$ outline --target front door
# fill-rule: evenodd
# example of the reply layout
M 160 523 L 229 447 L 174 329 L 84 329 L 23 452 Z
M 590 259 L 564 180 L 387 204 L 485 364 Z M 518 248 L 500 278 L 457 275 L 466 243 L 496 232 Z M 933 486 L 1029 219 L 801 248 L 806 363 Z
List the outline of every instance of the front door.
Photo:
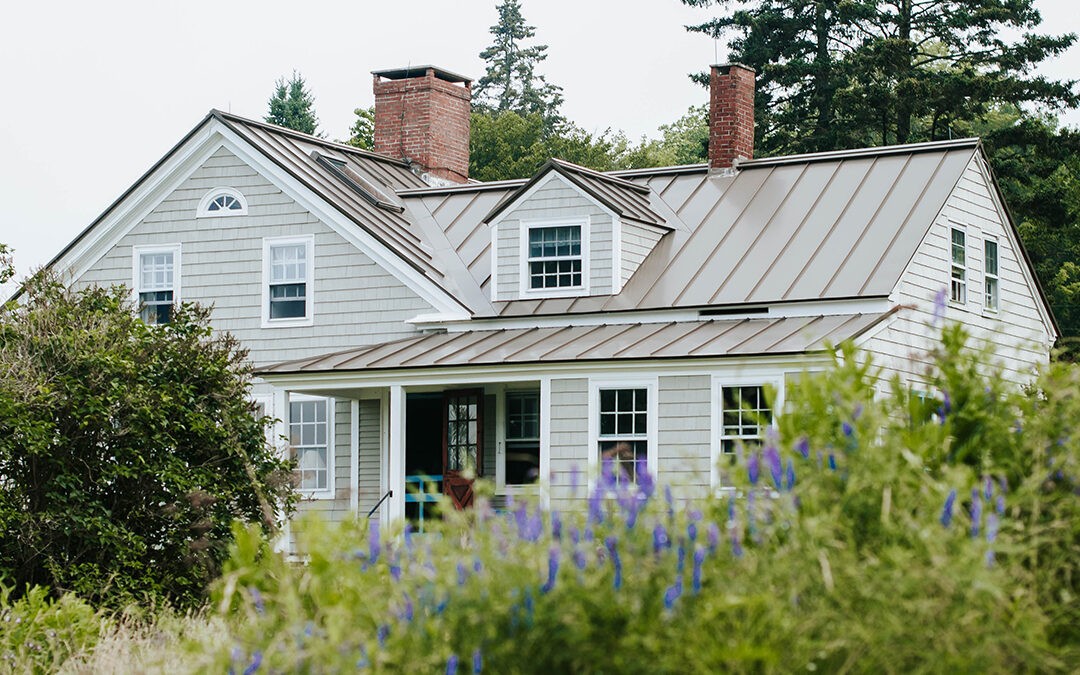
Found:
M 461 509 L 471 506 L 473 502 L 473 480 L 480 472 L 483 465 L 483 409 L 483 393 L 481 389 L 448 391 L 444 393 L 443 418 L 443 487 L 445 493 L 456 508 Z

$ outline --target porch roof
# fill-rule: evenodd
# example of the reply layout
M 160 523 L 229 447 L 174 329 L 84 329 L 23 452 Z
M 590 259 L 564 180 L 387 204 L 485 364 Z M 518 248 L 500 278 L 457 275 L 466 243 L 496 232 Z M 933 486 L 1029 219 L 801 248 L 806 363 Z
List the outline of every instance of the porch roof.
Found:
M 276 364 L 256 371 L 260 376 L 433 367 L 456 367 L 511 364 L 725 357 L 796 354 L 824 350 L 831 344 L 858 337 L 894 311 L 793 317 L 715 319 L 711 320 L 509 329 L 478 331 L 428 333 L 405 339 Z

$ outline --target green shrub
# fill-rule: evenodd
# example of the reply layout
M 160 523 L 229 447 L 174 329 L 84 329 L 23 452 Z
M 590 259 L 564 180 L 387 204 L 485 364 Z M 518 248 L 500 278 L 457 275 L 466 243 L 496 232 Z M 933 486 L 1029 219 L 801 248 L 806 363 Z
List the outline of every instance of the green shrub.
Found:
M 30 588 L 17 601 L 11 602 L 11 589 L 0 584 L 0 672 L 30 672 L 39 673 L 54 672 L 72 656 L 94 647 L 109 624 L 104 617 L 85 602 L 70 594 L 66 594 L 57 599 L 51 598 L 46 589 L 39 587 Z
M 717 672 L 971 672 L 1066 671 L 1076 662 L 1077 456 L 1080 386 L 1075 370 L 1055 366 L 1028 392 L 1010 392 L 985 354 L 966 349 L 962 330 L 948 328 L 927 379 L 934 396 L 920 396 L 895 385 L 892 396 L 874 396 L 881 373 L 846 346 L 829 372 L 807 375 L 791 388 L 790 406 L 763 447 L 744 450 L 737 492 L 697 505 L 677 504 L 642 471 L 636 486 L 617 480 L 607 465 L 579 512 L 559 514 L 519 500 L 497 513 L 483 500 L 473 511 L 449 514 L 433 534 L 387 531 L 359 522 L 334 526 L 312 519 L 303 528 L 307 564 L 295 565 L 274 553 L 258 529 L 237 528 L 232 556 L 215 593 L 215 609 L 230 628 L 229 649 L 194 646 L 198 667 L 237 672 L 368 670 L 378 672 L 616 673 Z

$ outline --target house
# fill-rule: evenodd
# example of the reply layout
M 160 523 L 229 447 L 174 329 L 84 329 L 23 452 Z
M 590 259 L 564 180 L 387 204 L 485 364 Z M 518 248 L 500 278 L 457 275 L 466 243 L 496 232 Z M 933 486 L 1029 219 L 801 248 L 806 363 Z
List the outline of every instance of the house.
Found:
M 260 378 L 254 396 L 280 423 L 298 461 L 303 507 L 338 519 L 375 512 L 387 523 L 419 508 L 405 487 L 427 474 L 460 506 L 473 499 L 469 468 L 495 482 L 499 496 L 538 490 L 554 507 L 570 500 L 577 472 L 593 477 L 602 454 L 615 458 L 631 476 L 639 460 L 683 497 L 701 497 L 724 487 L 733 448 L 763 434 L 753 414 L 779 410 L 789 378 L 828 362 L 830 345 L 851 339 L 913 388 L 924 386 L 918 352 L 930 344 L 936 296 L 944 291 L 945 312 L 997 346 L 1011 379 L 1024 383 L 1060 335 L 994 181 L 980 141 L 972 139 L 752 160 L 754 72 L 738 64 L 712 67 L 709 164 L 603 173 L 553 159 L 529 179 L 477 184 L 468 180 L 469 79 L 440 68 L 425 66 L 374 72 L 376 152 L 368 152 L 214 110 L 51 263 L 79 284 L 129 284 L 147 321 L 167 321 L 171 305 L 181 300 L 212 304 L 214 327 L 232 332 L 247 346 Z

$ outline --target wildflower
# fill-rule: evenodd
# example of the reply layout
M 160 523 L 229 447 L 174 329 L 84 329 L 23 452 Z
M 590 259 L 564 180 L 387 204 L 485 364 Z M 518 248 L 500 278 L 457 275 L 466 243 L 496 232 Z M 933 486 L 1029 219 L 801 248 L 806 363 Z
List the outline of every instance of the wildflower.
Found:
M 638 459 L 636 466 L 636 476 L 638 488 L 645 501 L 648 501 L 654 494 L 656 485 L 654 480 L 647 468 L 647 463 L 645 459 Z
M 854 430 L 852 426 L 849 422 L 845 421 L 842 424 L 842 432 L 844 436 L 850 438 L 853 436 Z
M 257 650 L 253 654 L 251 663 L 243 670 L 243 675 L 252 675 L 257 671 L 261 664 L 262 660 L 262 652 Z
M 392 578 L 395 582 L 400 581 L 402 573 L 402 569 L 400 565 L 395 562 L 390 567 L 390 573 Z
M 748 478 L 752 486 L 753 485 L 757 485 L 760 474 L 759 458 L 757 452 L 751 452 L 747 462 L 747 466 Z
M 993 479 L 989 476 L 984 477 L 984 497 L 987 502 L 991 501 L 993 494 Z
M 479 675 L 482 671 L 482 667 L 483 663 L 481 650 L 478 648 L 474 651 L 472 660 L 473 664 L 473 675 Z
M 456 675 L 458 667 L 458 657 L 452 653 L 447 662 L 446 669 L 446 675 Z
M 413 530 L 411 522 L 407 521 L 404 526 L 403 533 L 405 547 L 411 554 L 413 547 Z
M 943 399 L 937 410 L 938 419 L 941 424 L 945 423 L 946 418 L 951 411 L 951 400 L 947 391 L 943 391 Z
M 864 409 L 863 404 L 859 403 L 855 405 L 853 411 L 852 420 L 856 422 L 861 415 Z
M 795 447 L 796 451 L 805 459 L 809 458 L 810 451 L 809 444 L 809 440 L 806 436 L 802 436 L 798 442 Z
M 688 513 L 688 517 L 690 521 L 695 522 L 702 520 L 704 514 L 698 509 L 691 509 Z
M 764 450 L 764 458 L 767 465 L 775 488 L 779 490 L 781 486 L 782 474 L 782 465 L 780 456 L 776 447 L 772 445 L 768 445 Z
M 1006 494 L 1008 491 L 1008 483 L 1006 477 L 1002 476 L 999 480 L 1000 490 L 1002 494 Z
M 598 486 L 589 497 L 588 502 L 588 506 L 589 522 L 599 524 L 603 522 L 603 515 L 602 504 L 603 494 Z
M 716 549 L 718 548 L 720 532 L 718 526 L 714 523 L 709 523 L 707 530 L 707 537 L 709 553 L 715 553 Z
M 554 587 L 559 568 L 560 559 L 559 558 L 561 550 L 558 546 L 552 546 L 549 553 L 548 578 L 541 588 L 541 592 L 546 594 L 551 591 Z
M 380 647 L 385 647 L 386 640 L 388 636 L 389 632 L 389 626 L 386 624 L 381 624 L 377 630 L 377 640 Z
M 681 595 L 682 591 L 682 581 L 680 577 L 676 582 L 665 591 L 664 600 L 665 609 L 671 610 L 678 599 Z
M 483 563 L 479 558 L 475 558 L 474 561 L 473 569 L 475 573 L 480 573 L 483 568 Z
M 581 472 L 576 464 L 571 467 L 570 478 L 570 484 L 572 495 L 576 497 L 580 488 L 581 480 Z
M 789 458 L 787 464 L 785 478 L 785 489 L 790 492 L 793 488 L 795 483 L 795 472 L 793 462 L 791 458 Z
M 951 524 L 957 493 L 955 489 L 952 489 L 948 495 L 945 501 L 940 521 L 943 526 L 947 528 Z
M 978 537 L 982 516 L 982 501 L 978 488 L 972 488 L 972 503 L 970 508 L 971 522 L 971 537 Z
M 580 532 L 576 526 L 571 526 L 569 532 L 572 543 L 576 545 L 580 542 Z
M 551 515 L 552 529 L 552 535 L 555 540 L 561 541 L 562 537 L 562 522 L 560 514 L 558 511 L 552 511 Z
M 408 593 L 403 593 L 404 603 L 400 617 L 406 622 L 411 622 L 413 618 L 413 609 L 414 611 L 413 603 Z
M 946 290 L 943 286 L 935 295 L 934 299 L 933 318 L 933 325 L 936 325 L 944 319 L 946 308 L 946 302 L 948 295 Z
M 653 533 L 653 546 L 654 554 L 658 555 L 662 549 L 668 546 L 670 542 L 666 530 L 662 524 L 658 523 L 654 528 Z
M 670 485 L 665 485 L 664 492 L 665 501 L 667 505 L 667 511 L 668 519 L 671 520 L 674 518 L 674 501 Z
M 688 538 L 691 543 L 695 542 L 698 534 L 697 526 L 695 522 L 690 522 L 687 526 L 687 532 Z
M 728 522 L 729 526 L 735 522 L 736 518 L 736 507 L 735 500 L 733 495 L 729 495 L 727 500 L 728 510 L 727 508 L 728 516 Z
M 575 548 L 573 554 L 573 559 L 575 564 L 579 570 L 584 570 L 587 565 L 587 559 L 585 553 L 581 549 Z
M 258 614 L 263 614 L 265 609 L 263 598 L 258 588 L 251 586 L 249 590 L 255 609 Z
M 372 520 L 369 527 L 369 559 L 371 566 L 377 562 L 381 550 L 379 520 Z
M 985 536 L 988 543 L 993 543 L 996 539 L 999 529 L 999 519 L 996 513 L 991 512 L 987 517 Z
M 606 547 L 610 554 L 614 568 L 614 586 L 615 590 L 620 590 L 622 583 L 622 566 L 617 547 L 617 539 L 613 536 L 609 536 L 605 541 Z
M 464 565 L 459 561 L 457 564 L 457 583 L 459 587 L 463 586 L 466 582 L 467 576 L 467 571 Z
M 737 558 L 741 558 L 743 554 L 743 549 L 740 540 L 737 527 L 736 529 L 732 529 L 731 539 L 732 551 L 733 555 Z
M 692 588 L 695 595 L 701 591 L 702 566 L 706 556 L 706 550 L 698 545 L 695 549 L 693 558 L 692 579 Z
M 831 451 L 828 456 L 828 465 L 830 470 L 836 472 L 837 468 L 836 460 L 834 455 Z
M 1005 500 L 1003 495 L 999 494 L 996 501 L 996 512 L 1000 515 L 1004 515 L 1006 508 Z
M 614 461 L 610 458 L 606 458 L 602 459 L 600 481 L 597 487 L 605 492 L 614 489 L 617 483 Z
M 684 545 L 681 542 L 677 551 L 678 552 L 677 561 L 677 572 L 681 575 L 684 569 L 686 553 Z

